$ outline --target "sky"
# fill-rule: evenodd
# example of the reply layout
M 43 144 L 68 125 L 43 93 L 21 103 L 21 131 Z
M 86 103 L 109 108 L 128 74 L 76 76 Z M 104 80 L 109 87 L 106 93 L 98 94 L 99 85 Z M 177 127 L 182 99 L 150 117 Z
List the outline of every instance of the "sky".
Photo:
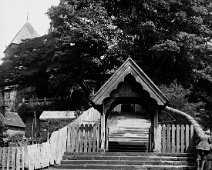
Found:
M 59 4 L 59 0 L 0 0 L 0 61 L 4 56 L 3 52 L 21 28 L 25 23 L 27 21 L 27 17 L 28 15 L 28 20 L 30 23 L 38 33 L 38 34 L 42 36 L 48 32 L 50 20 L 46 14 L 47 10 L 53 5 L 53 6 L 57 6 Z

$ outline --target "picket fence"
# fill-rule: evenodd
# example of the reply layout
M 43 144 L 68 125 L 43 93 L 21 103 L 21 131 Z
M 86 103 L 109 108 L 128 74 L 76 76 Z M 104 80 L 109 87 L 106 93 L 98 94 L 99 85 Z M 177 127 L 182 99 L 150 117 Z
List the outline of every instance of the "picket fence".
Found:
M 5 148 L 0 148 L 0 166 L 2 170 L 7 170 L 12 169 L 10 170 L 20 169 L 24 170 L 25 164 L 25 151 L 26 147 L 3 147 Z
M 164 125 L 159 125 L 159 133 L 160 131 L 162 132 L 158 135 L 161 135 L 161 152 L 164 153 L 185 153 L 192 152 L 194 149 L 194 129 L 193 125 L 189 125 L 187 124 L 185 125 L 181 124 L 183 125 L 176 124 L 178 125 L 172 124 L 162 124 Z
M 18 147 L 4 147 L 0 149 L 0 166 L 2 170 L 17 169 L 22 169 L 26 168 L 30 170 L 39 169 L 47 167 L 50 165 L 59 164 L 66 149 L 67 131 L 67 127 L 65 127 L 57 131 L 53 132 L 51 137 L 48 141 L 41 144 L 35 144 L 26 146 Z
M 63 154 L 67 151 L 72 152 L 98 152 L 100 145 L 99 141 L 100 125 L 98 124 L 91 125 L 85 124 L 80 125 L 74 124 L 70 124 L 52 133 L 51 137 L 48 141 L 41 144 L 37 144 L 19 147 L 6 147 L 0 148 L 0 166 L 2 170 L 17 169 L 22 169 L 26 168 L 30 170 L 43 168 L 47 167 L 51 165 L 59 164 L 62 159 Z
M 96 123 L 94 126 L 86 124 L 81 124 L 81 126 L 80 126 L 77 124 L 70 124 L 68 127 L 67 147 L 67 152 L 97 152 L 99 151 L 100 143 L 99 144 L 100 138 L 100 124 Z

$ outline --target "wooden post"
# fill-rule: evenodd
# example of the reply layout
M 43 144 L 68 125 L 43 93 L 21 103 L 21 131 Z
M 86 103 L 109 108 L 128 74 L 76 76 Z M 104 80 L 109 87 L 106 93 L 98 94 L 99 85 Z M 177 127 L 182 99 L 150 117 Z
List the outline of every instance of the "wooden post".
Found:
M 37 138 L 37 133 L 36 135 L 37 129 L 37 127 L 36 118 L 37 120 L 36 116 L 36 112 L 34 110 L 34 130 L 35 134 L 34 132 L 35 137 L 34 135 L 35 139 Z
M 161 125 L 158 125 L 158 150 L 161 154 L 162 148 L 162 144 L 161 141 L 162 143 L 161 139 L 161 135 L 162 129 Z
M 160 138 L 159 140 L 159 136 L 158 132 L 159 134 L 158 125 L 158 111 L 156 108 L 154 116 L 154 133 L 153 131 L 154 135 L 154 145 L 153 152 L 159 152 L 160 150 L 160 146 L 159 145 L 160 141 L 159 143 Z
M 106 131 L 105 126 L 105 115 L 103 111 L 103 114 L 101 116 L 101 151 L 105 152 L 105 129 Z

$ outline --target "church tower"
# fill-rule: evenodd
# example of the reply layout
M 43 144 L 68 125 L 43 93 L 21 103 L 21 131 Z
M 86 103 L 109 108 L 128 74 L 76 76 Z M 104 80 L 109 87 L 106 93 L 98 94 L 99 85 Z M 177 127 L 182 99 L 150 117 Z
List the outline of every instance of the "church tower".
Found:
M 16 48 L 18 44 L 19 44 L 24 40 L 28 39 L 32 39 L 40 36 L 35 30 L 32 25 L 28 22 L 28 19 L 26 22 L 19 31 L 8 46 L 5 50 L 4 52 L 5 56 L 5 59 L 12 51 L 12 50 Z

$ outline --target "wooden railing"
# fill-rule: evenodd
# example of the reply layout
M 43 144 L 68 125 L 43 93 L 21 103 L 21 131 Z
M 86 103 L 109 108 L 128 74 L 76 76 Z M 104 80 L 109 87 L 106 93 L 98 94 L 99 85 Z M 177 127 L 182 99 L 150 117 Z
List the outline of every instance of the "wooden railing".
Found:
M 161 134 L 161 152 L 164 153 L 185 153 L 192 152 L 194 149 L 194 129 L 193 125 L 182 125 L 166 124 L 162 124 L 164 125 L 159 125 L 159 132 L 161 131 L 160 136 Z
M 98 152 L 100 147 L 100 123 L 99 125 L 98 123 L 93 125 L 89 124 L 81 124 L 81 126 L 77 124 L 69 124 L 68 127 L 67 146 L 67 152 Z
M 70 98 L 71 97 L 60 98 L 62 97 L 54 98 L 45 98 L 45 97 L 41 99 L 36 98 L 32 98 L 28 100 L 22 99 L 21 103 L 24 104 L 29 104 L 31 106 L 39 105 L 43 106 L 52 104 L 53 102 L 57 102 L 69 100 Z
M 4 99 L 4 105 L 10 108 L 13 108 L 21 104 L 26 104 L 32 106 L 32 107 L 35 106 L 39 105 L 40 106 L 44 106 L 52 104 L 54 102 L 66 101 L 70 99 L 70 97 L 60 98 L 62 97 L 52 98 L 45 98 L 45 97 L 40 99 L 36 98 L 24 99 L 24 98 L 21 100 L 20 101 L 8 99 Z

